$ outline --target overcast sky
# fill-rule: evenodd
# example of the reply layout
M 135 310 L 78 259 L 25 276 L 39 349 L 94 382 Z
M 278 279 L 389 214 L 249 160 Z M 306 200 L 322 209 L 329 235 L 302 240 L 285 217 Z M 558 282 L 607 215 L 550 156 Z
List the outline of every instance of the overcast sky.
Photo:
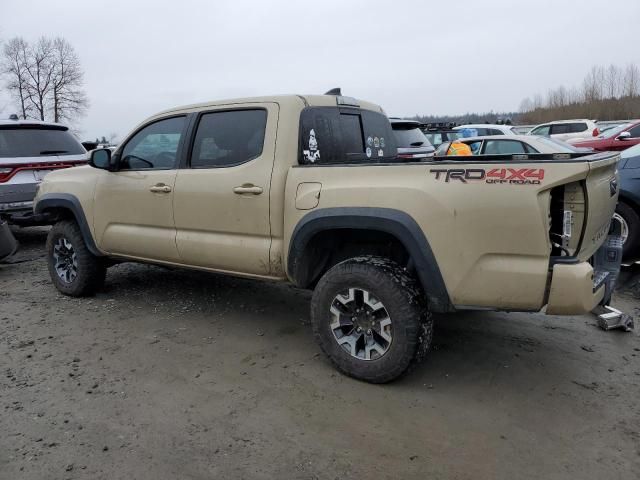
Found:
M 76 49 L 84 66 L 86 89 L 92 106 L 77 126 L 85 139 L 116 132 L 120 138 L 148 115 L 176 105 L 242 96 L 293 93 L 321 93 L 340 85 L 344 94 L 380 103 L 391 116 L 516 110 L 523 98 L 559 85 L 578 85 L 591 65 L 640 63 L 637 32 L 640 25 L 640 4 L 639 0 L 529 1 L 502 0 L 412 1 L 335 0 L 297 1 L 85 0 L 0 0 L 0 40 L 20 36 L 31 41 L 42 35 L 65 37 Z M 0 115 L 10 114 L 8 106 Z

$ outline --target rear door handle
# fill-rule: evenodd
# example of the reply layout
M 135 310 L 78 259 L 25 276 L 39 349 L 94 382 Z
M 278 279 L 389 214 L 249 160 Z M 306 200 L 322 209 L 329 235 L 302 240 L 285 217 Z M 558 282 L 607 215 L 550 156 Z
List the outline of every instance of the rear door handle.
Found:
M 262 193 L 263 191 L 262 187 L 256 186 L 252 184 L 243 184 L 242 186 L 238 186 L 233 189 L 233 192 L 237 194 L 249 194 L 258 195 Z
M 149 190 L 154 193 L 170 193 L 172 190 L 171 186 L 161 183 L 155 185 L 150 187 Z

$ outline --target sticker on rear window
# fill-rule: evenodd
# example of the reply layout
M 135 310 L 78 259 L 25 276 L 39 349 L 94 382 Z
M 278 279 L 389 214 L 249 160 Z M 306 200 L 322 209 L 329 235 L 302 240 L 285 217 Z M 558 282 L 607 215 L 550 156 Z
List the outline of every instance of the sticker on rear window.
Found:
M 303 150 L 303 154 L 308 162 L 313 163 L 320 159 L 320 153 L 314 129 L 311 129 L 310 132 L 308 144 L 308 150 Z

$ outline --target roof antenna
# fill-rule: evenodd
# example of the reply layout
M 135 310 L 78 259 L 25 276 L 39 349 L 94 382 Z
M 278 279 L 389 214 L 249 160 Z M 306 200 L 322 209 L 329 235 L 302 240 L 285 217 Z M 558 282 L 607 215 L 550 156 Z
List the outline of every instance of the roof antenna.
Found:
M 337 88 L 333 88 L 325 93 L 325 95 L 329 95 L 340 96 L 342 95 L 340 87 L 335 87 Z

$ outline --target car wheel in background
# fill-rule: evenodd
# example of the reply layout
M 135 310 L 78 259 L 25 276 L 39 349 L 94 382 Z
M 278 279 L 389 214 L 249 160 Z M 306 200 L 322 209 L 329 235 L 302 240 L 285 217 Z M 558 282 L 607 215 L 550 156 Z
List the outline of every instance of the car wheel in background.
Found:
M 615 215 L 621 222 L 622 226 L 623 248 L 623 257 L 628 258 L 636 254 L 637 250 L 638 237 L 640 234 L 640 217 L 635 210 L 624 202 L 620 201 L 617 205 Z

